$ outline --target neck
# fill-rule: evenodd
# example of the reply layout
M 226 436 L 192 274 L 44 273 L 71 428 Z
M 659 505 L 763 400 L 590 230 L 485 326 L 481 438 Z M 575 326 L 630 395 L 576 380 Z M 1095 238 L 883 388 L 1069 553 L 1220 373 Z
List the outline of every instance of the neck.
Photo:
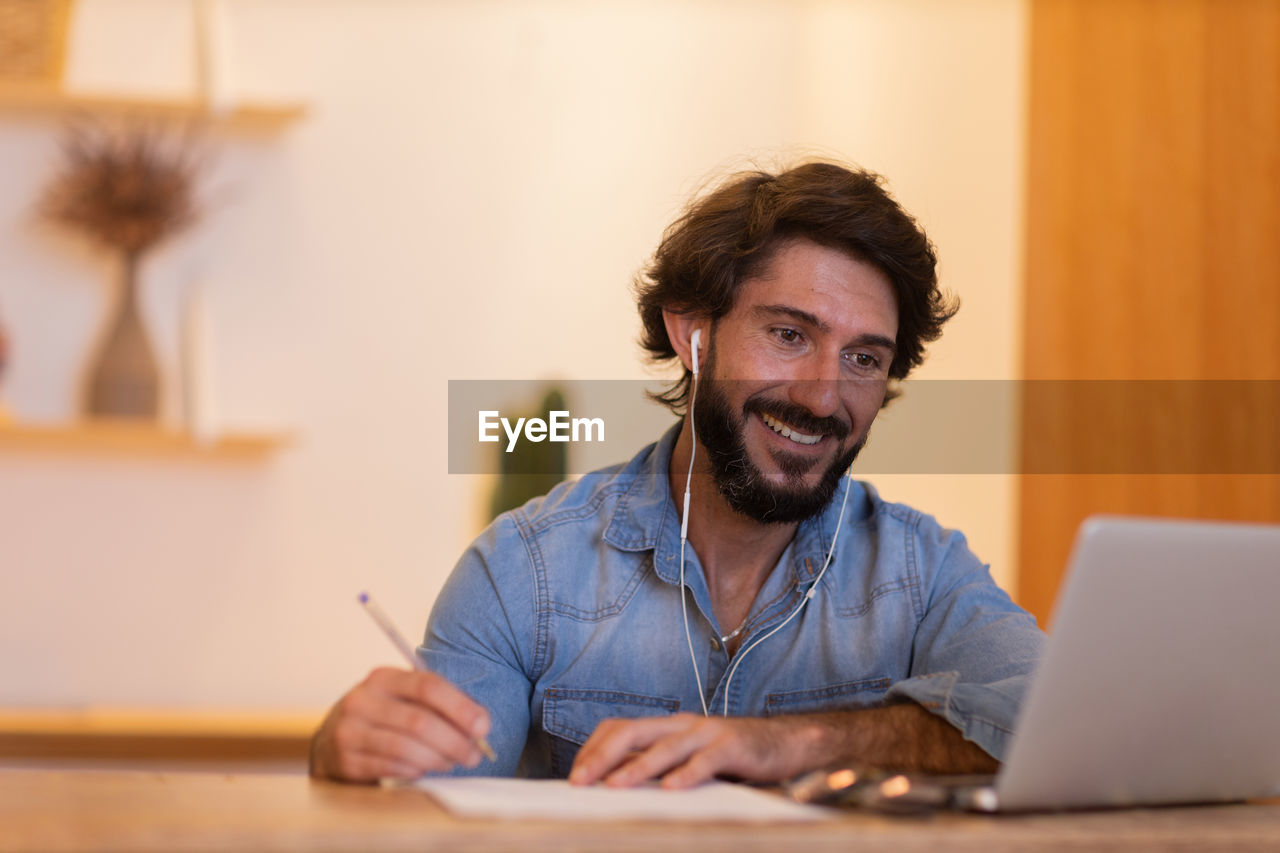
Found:
M 725 631 L 730 631 L 740 622 L 795 533 L 798 524 L 762 524 L 734 510 L 720 493 L 714 481 L 705 449 L 699 446 L 692 476 L 687 539 L 699 557 L 718 620 Z M 678 512 L 683 512 L 684 491 L 694 440 L 687 417 L 673 451 L 668 471 L 670 487 Z

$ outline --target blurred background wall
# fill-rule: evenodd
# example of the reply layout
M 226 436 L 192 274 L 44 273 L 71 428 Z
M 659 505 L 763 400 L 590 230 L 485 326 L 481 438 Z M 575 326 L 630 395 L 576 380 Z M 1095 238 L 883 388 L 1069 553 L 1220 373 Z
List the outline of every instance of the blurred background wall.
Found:
M 549 0 L 224 0 L 224 64 L 233 98 L 303 101 L 307 117 L 273 134 L 214 132 L 202 222 L 150 257 L 143 271 L 144 312 L 169 380 L 177 366 L 180 301 L 192 287 L 203 290 L 208 336 L 210 390 L 223 428 L 282 430 L 293 440 L 262 458 L 226 461 L 189 455 L 0 448 L 0 705 L 322 709 L 372 665 L 399 661 L 353 600 L 368 588 L 410 633 L 417 633 L 449 568 L 480 525 L 491 481 L 447 472 L 444 404 L 448 379 L 644 378 L 629 283 L 685 200 L 708 179 L 737 168 L 829 155 L 879 171 L 938 244 L 943 280 L 965 303 L 920 375 L 937 378 L 1014 378 L 1020 371 L 1022 211 L 1028 6 L 1019 0 L 886 0 L 553 2 Z M 31 207 L 54 169 L 63 117 L 0 111 L 0 319 L 10 335 L 11 357 L 0 395 L 18 422 L 56 424 L 75 420 L 77 383 L 110 292 L 112 263 L 35 221 Z M 167 0 L 78 0 L 71 23 L 66 89 L 155 97 L 189 94 L 195 86 L 191 6 Z M 993 475 L 876 477 L 885 496 L 916 504 L 961 530 L 1005 585 L 1015 582 L 1015 482 Z

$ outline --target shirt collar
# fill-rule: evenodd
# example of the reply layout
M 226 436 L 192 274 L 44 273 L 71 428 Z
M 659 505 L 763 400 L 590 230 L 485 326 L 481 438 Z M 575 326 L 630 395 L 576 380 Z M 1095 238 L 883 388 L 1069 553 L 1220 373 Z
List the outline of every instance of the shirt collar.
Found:
M 644 449 L 617 475 L 619 480 L 628 481 L 603 536 L 605 543 L 624 551 L 654 551 L 653 560 L 655 571 L 665 581 L 677 585 L 680 542 L 680 521 L 671 492 L 668 472 L 671 456 L 683 422 L 677 422 L 657 442 Z M 854 489 L 845 508 L 845 526 L 865 517 L 868 495 L 863 485 L 845 476 L 828 504 L 815 516 L 801 522 L 791 544 L 792 552 L 791 569 L 800 584 L 811 582 L 820 571 L 835 533 L 845 489 Z

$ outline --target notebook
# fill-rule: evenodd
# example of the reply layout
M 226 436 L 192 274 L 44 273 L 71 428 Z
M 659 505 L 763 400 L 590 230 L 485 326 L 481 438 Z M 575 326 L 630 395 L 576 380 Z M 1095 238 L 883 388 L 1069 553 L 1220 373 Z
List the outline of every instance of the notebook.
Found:
M 1020 811 L 1233 801 L 1280 794 L 1280 582 L 1280 526 L 1096 516 L 1085 521 L 1078 532 L 1044 656 L 1027 692 L 1004 764 L 994 777 L 929 777 L 846 770 L 839 774 L 812 774 L 791 784 L 791 794 L 800 800 L 857 803 L 891 808 L 957 807 L 983 811 Z

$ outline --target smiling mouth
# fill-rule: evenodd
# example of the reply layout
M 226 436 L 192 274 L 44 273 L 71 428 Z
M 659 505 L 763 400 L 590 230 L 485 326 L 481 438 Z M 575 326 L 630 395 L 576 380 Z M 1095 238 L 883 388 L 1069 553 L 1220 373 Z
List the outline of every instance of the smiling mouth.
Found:
M 761 417 L 765 424 L 782 436 L 802 445 L 813 445 L 821 441 L 822 435 L 810 435 L 800 432 L 767 414 L 762 413 Z

